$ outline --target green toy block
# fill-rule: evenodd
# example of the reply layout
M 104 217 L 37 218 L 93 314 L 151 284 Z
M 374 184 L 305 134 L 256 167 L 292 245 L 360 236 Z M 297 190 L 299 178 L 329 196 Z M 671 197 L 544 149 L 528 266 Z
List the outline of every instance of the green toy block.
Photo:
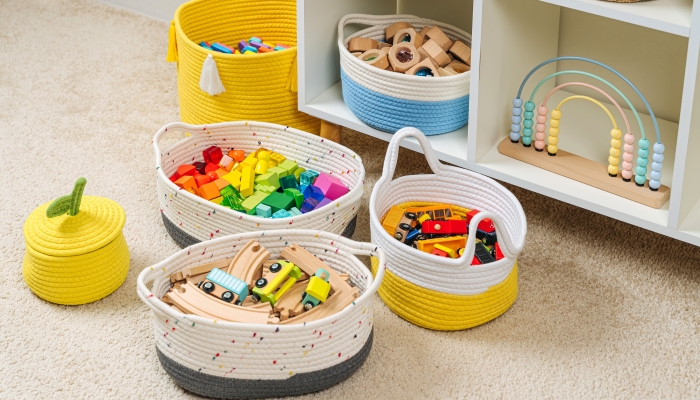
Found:
M 268 193 L 268 194 L 276 191 L 278 189 L 273 186 L 270 186 L 262 184 L 256 184 L 255 187 L 255 191 L 259 191 L 263 192 Z
M 298 183 L 299 181 L 300 183 L 300 177 L 301 173 L 305 172 L 307 170 L 301 167 L 298 167 L 293 173 Z
M 279 165 L 271 168 L 268 168 L 267 172 L 270 173 L 275 173 L 277 174 L 279 178 L 281 178 L 288 175 L 289 174 L 287 170 L 283 168 L 279 167 Z
M 255 192 L 241 203 L 243 208 L 246 212 L 248 214 L 252 215 L 256 213 L 256 207 L 266 199 L 270 194 L 263 192 Z
M 240 198 L 241 198 L 239 191 L 235 189 L 232 185 L 229 185 L 220 190 L 221 197 L 222 196 L 234 196 Z
M 280 184 L 283 189 L 298 189 L 297 181 L 296 180 L 294 176 L 295 175 L 289 175 L 280 179 Z
M 230 196 L 223 196 L 223 198 L 220 205 L 230 208 L 237 211 L 245 211 L 241 203 L 241 199 L 236 196 L 232 195 L 228 195 Z
M 285 170 L 286 170 L 288 175 L 293 175 L 293 174 L 298 167 L 297 163 L 288 159 L 287 159 L 277 165 L 277 167 L 281 168 Z
M 295 205 L 295 201 L 293 198 L 279 192 L 275 192 L 268 195 L 261 203 L 271 207 L 273 214 L 281 209 L 288 210 Z
M 256 208 L 256 214 L 259 216 L 267 218 L 271 217 L 272 214 L 271 207 L 268 206 L 263 204 L 258 204 Z
M 301 215 L 302 214 L 298 208 L 297 207 L 293 207 L 289 210 L 289 214 L 291 214 L 293 216 Z
M 276 188 L 280 188 L 279 175 L 272 171 L 271 172 L 272 168 L 268 168 L 268 173 L 260 175 L 255 178 L 255 185 L 260 184 L 268 186 L 272 186 Z
M 284 191 L 285 195 L 286 195 L 294 199 L 297 208 L 300 208 L 304 201 L 304 197 L 302 193 L 297 189 L 285 189 Z

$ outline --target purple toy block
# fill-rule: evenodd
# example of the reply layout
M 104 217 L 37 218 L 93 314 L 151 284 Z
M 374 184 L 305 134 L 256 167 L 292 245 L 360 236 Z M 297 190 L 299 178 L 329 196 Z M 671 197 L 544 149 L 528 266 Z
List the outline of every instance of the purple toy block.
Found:
M 262 43 L 258 43 L 258 42 L 251 41 L 249 44 L 249 46 L 253 47 L 257 49 L 259 49 L 262 45 Z
M 241 53 L 242 53 L 243 49 L 244 48 L 249 45 L 248 44 L 246 41 L 243 40 L 238 43 L 238 48 Z
M 314 209 L 318 209 L 326 205 L 332 203 L 330 202 L 334 201 L 327 198 L 325 198 L 321 201 L 320 201 Z
M 307 199 L 312 198 L 320 202 L 325 197 L 324 194 L 321 189 L 313 185 L 308 185 L 310 186 L 307 186 L 303 193 L 305 199 Z
M 344 185 L 336 177 L 329 175 L 325 173 L 320 173 L 318 177 L 314 183 L 314 186 L 318 187 L 323 193 L 325 197 L 331 200 L 335 200 L 339 198 L 348 193 L 349 189 Z
M 318 200 L 311 198 L 309 198 L 304 201 L 300 210 L 303 214 L 307 213 L 315 209 L 315 207 L 319 204 Z

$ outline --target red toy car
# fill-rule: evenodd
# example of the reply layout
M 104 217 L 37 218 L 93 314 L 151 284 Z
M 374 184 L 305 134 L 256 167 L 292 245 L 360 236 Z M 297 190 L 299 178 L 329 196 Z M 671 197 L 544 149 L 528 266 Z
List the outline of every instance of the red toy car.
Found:
M 421 230 L 423 234 L 453 235 L 467 235 L 467 220 L 446 220 L 444 221 L 428 220 L 422 224 Z

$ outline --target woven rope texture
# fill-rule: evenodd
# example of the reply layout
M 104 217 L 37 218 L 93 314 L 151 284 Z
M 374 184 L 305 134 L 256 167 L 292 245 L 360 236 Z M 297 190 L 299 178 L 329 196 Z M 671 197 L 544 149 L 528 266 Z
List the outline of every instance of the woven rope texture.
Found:
M 274 0 L 262 2 L 251 0 L 194 0 L 181 5 L 175 15 L 175 21 L 178 67 L 178 91 L 182 121 L 196 124 L 255 119 L 285 125 L 317 134 L 320 129 L 320 120 L 298 111 L 296 85 L 291 83 L 296 82 L 296 0 Z M 210 52 L 199 46 L 200 41 L 219 41 L 234 47 L 241 40 L 247 40 L 253 36 L 262 37 L 266 42 L 286 44 L 293 47 L 284 51 L 251 55 L 239 55 Z M 199 84 L 202 66 L 209 53 L 214 57 L 225 92 L 212 97 L 201 90 Z
M 161 211 L 178 229 L 199 241 L 203 241 L 230 234 L 273 229 L 294 228 L 317 229 L 339 234 L 345 231 L 358 212 L 363 192 L 365 171 L 360 157 L 346 147 L 311 134 L 278 125 L 255 122 L 233 122 L 199 126 L 175 123 L 163 127 L 155 136 L 154 145 L 156 157 L 158 197 Z M 201 152 L 212 144 L 227 149 L 242 149 L 249 153 L 261 147 L 277 152 L 298 163 L 300 167 L 334 175 L 351 190 L 347 194 L 324 207 L 299 216 L 280 219 L 272 219 L 243 214 L 221 206 L 179 189 L 169 179 L 179 165 L 201 159 Z M 161 150 L 165 136 L 172 135 L 183 137 L 187 131 L 192 135 Z

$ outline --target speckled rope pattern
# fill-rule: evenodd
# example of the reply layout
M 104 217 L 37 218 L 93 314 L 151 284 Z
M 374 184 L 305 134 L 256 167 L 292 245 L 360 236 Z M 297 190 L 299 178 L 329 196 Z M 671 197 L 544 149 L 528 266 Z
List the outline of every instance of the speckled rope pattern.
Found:
M 524 243 L 526 232 L 526 219 L 520 203 L 507 189 L 491 179 L 464 169 L 442 165 L 435 156 L 425 136 L 416 128 L 405 128 L 396 133 L 389 146 L 382 176 L 374 187 L 370 200 L 370 223 L 373 242 L 384 249 L 387 254 L 387 268 L 395 275 L 416 285 L 439 292 L 461 295 L 473 295 L 486 292 L 490 287 L 504 280 L 509 274 Z M 485 218 L 490 218 L 496 227 L 500 246 L 505 258 L 495 262 L 478 266 L 470 266 L 474 251 L 476 235 L 469 235 L 464 255 L 458 259 L 440 258 L 399 243 L 382 228 L 380 219 L 392 206 L 406 202 L 425 202 L 444 203 L 481 211 L 470 223 L 469 230 L 474 233 L 480 221 Z M 406 176 L 392 181 L 397 161 L 399 144 L 408 135 L 418 139 L 434 174 Z
M 154 147 L 156 156 L 157 184 L 160 211 L 183 232 L 201 241 L 236 233 L 287 228 L 303 228 L 324 230 L 333 233 L 342 233 L 357 214 L 364 189 L 365 171 L 360 157 L 346 147 L 311 134 L 283 126 L 258 122 L 241 121 L 206 125 L 191 125 L 180 123 L 173 123 L 161 128 L 154 138 Z M 334 175 L 351 190 L 347 194 L 322 208 L 299 216 L 279 219 L 264 218 L 241 213 L 213 203 L 180 189 L 168 179 L 180 165 L 200 160 L 202 150 L 214 144 L 225 149 L 243 149 L 248 153 L 262 147 L 275 151 L 298 163 L 300 167 Z M 163 149 L 162 143 L 169 134 L 182 138 L 186 132 L 192 135 Z
M 138 295 L 151 309 L 154 315 L 154 332 L 158 350 L 174 362 L 186 368 L 212 376 L 241 379 L 287 379 L 296 374 L 322 370 L 344 362 L 362 351 L 372 332 L 372 296 L 377 290 L 383 278 L 385 257 L 384 252 L 373 244 L 355 242 L 332 233 L 308 230 L 287 229 L 227 236 L 188 247 L 157 264 L 142 271 L 137 280 Z M 173 273 L 187 268 L 231 257 L 251 239 L 256 239 L 270 252 L 272 258 L 278 257 L 282 249 L 293 243 L 303 246 L 336 271 L 349 274 L 349 283 L 358 288 L 361 295 L 353 303 L 337 313 L 322 319 L 302 324 L 283 325 L 235 323 L 182 314 L 159 300 L 170 288 L 169 276 Z M 378 258 L 379 268 L 374 277 L 356 255 L 368 255 Z

